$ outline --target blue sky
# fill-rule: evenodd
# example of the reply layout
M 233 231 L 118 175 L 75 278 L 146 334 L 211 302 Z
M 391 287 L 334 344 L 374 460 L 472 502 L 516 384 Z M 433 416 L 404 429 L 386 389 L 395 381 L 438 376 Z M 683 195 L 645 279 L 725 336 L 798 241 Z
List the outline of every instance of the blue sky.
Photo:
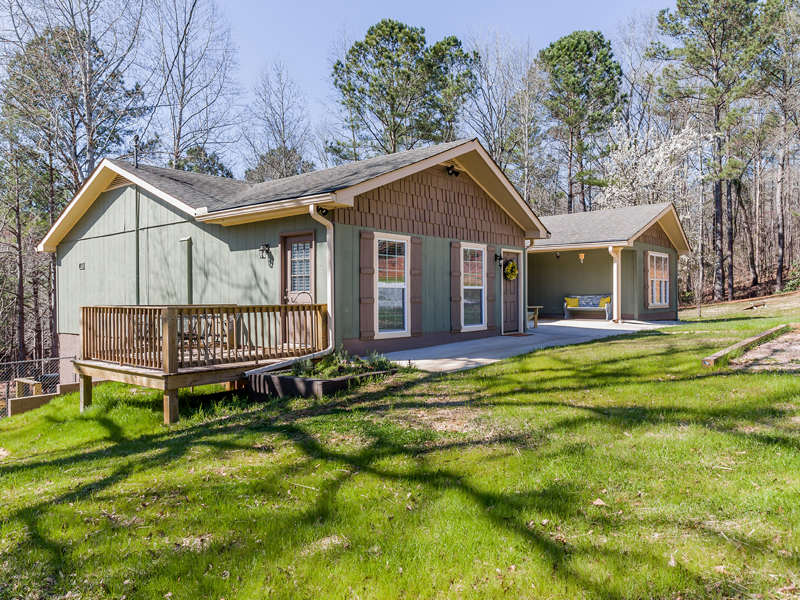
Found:
M 327 56 L 329 47 L 338 30 L 345 24 L 359 40 L 370 26 L 383 18 L 392 18 L 413 26 L 424 27 L 429 44 L 449 35 L 455 35 L 463 41 L 470 30 L 491 27 L 506 31 L 519 38 L 529 38 L 536 50 L 577 29 L 600 30 L 609 38 L 613 35 L 619 20 L 626 18 L 635 11 L 656 10 L 667 7 L 674 8 L 674 0 L 617 0 L 602 2 L 587 0 L 524 1 L 498 0 L 447 2 L 412 0 L 391 3 L 361 0 L 297 1 L 219 0 L 228 14 L 239 49 L 240 79 L 247 88 L 251 87 L 261 65 L 279 53 L 290 66 L 295 79 L 308 96 L 312 117 L 321 114 L 328 90 L 326 79 L 328 75 Z

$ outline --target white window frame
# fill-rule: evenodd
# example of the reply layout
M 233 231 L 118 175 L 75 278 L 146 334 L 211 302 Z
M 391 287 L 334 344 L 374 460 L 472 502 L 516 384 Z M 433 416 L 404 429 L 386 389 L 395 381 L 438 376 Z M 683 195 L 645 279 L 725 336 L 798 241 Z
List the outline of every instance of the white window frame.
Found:
M 375 268 L 374 285 L 374 305 L 375 339 L 386 339 L 406 337 L 410 337 L 411 333 L 410 320 L 410 260 L 411 240 L 410 236 L 406 236 L 387 233 L 375 232 L 374 259 Z M 405 328 L 401 331 L 379 332 L 379 255 L 378 250 L 380 241 L 397 241 L 404 242 L 406 250 L 405 259 L 405 283 L 403 287 L 405 291 L 404 300 L 404 322 Z
M 460 253 L 461 269 L 461 322 L 462 332 L 481 331 L 488 329 L 487 306 L 487 245 L 464 243 L 462 241 Z M 464 308 L 464 292 L 465 288 L 464 283 L 464 250 L 473 249 L 481 250 L 483 258 L 482 297 L 482 323 L 478 325 L 465 325 L 464 320 L 465 311 Z M 469 289 L 479 289 L 471 286 Z
M 648 283 L 649 305 L 651 307 L 669 307 L 670 303 L 670 287 L 671 259 L 669 254 L 654 252 L 649 252 L 648 259 Z M 667 273 L 666 279 L 658 279 L 654 277 L 653 261 L 651 260 L 655 257 L 660 257 L 666 259 L 667 265 Z M 665 294 L 666 302 L 664 303 L 654 302 L 652 281 L 665 281 L 666 292 Z

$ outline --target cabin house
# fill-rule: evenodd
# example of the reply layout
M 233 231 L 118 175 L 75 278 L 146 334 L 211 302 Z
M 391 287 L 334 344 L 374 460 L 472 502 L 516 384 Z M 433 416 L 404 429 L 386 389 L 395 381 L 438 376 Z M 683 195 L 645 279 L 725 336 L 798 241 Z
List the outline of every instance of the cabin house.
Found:
M 107 159 L 97 166 L 37 248 L 57 254 L 58 320 L 62 356 L 78 356 L 72 365 L 81 383 L 82 407 L 91 402 L 91 378 L 103 378 L 163 389 L 166 422 L 178 419 L 177 389 L 207 383 L 237 381 L 245 371 L 324 353 L 341 346 L 352 353 L 385 352 L 524 331 L 527 246 L 548 239 L 548 230 L 476 140 L 460 140 L 258 184 Z M 519 264 L 519 277 L 506 279 L 503 268 L 510 260 Z

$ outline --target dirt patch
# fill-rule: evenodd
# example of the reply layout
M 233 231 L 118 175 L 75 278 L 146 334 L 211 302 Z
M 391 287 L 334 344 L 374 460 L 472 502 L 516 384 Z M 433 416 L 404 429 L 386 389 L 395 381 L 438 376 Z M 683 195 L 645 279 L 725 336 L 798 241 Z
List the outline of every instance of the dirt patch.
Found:
M 753 371 L 773 371 L 800 372 L 800 332 L 792 331 L 775 339 L 755 347 L 729 363 L 734 370 Z
M 342 546 L 340 547 L 349 548 L 350 544 L 348 540 L 342 536 L 338 535 L 333 535 L 321 539 L 314 542 L 305 547 L 300 553 L 301 556 L 307 556 L 326 551 L 332 548 Z

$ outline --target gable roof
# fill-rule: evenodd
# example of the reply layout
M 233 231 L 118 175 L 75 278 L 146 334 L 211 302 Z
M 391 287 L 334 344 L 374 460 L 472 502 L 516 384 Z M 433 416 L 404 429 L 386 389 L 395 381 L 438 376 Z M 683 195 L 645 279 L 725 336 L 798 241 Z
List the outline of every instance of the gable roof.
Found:
M 449 160 L 467 173 L 525 230 L 526 239 L 537 239 L 549 236 L 545 227 L 475 138 L 419 148 L 268 182 L 255 183 L 146 165 L 135 167 L 128 162 L 116 159 L 104 159 L 87 180 L 39 245 L 38 251 L 55 251 L 58 244 L 101 192 L 117 185 L 136 184 L 176 207 L 193 220 L 228 225 L 233 225 L 305 213 L 313 204 L 329 208 L 352 207 L 356 195 Z
M 684 232 L 673 203 L 656 204 L 643 205 L 542 217 L 541 220 L 552 235 L 549 239 L 536 240 L 529 251 L 547 251 L 610 246 L 631 246 L 636 239 L 656 222 L 660 224 L 680 255 L 691 253 L 691 248 Z

